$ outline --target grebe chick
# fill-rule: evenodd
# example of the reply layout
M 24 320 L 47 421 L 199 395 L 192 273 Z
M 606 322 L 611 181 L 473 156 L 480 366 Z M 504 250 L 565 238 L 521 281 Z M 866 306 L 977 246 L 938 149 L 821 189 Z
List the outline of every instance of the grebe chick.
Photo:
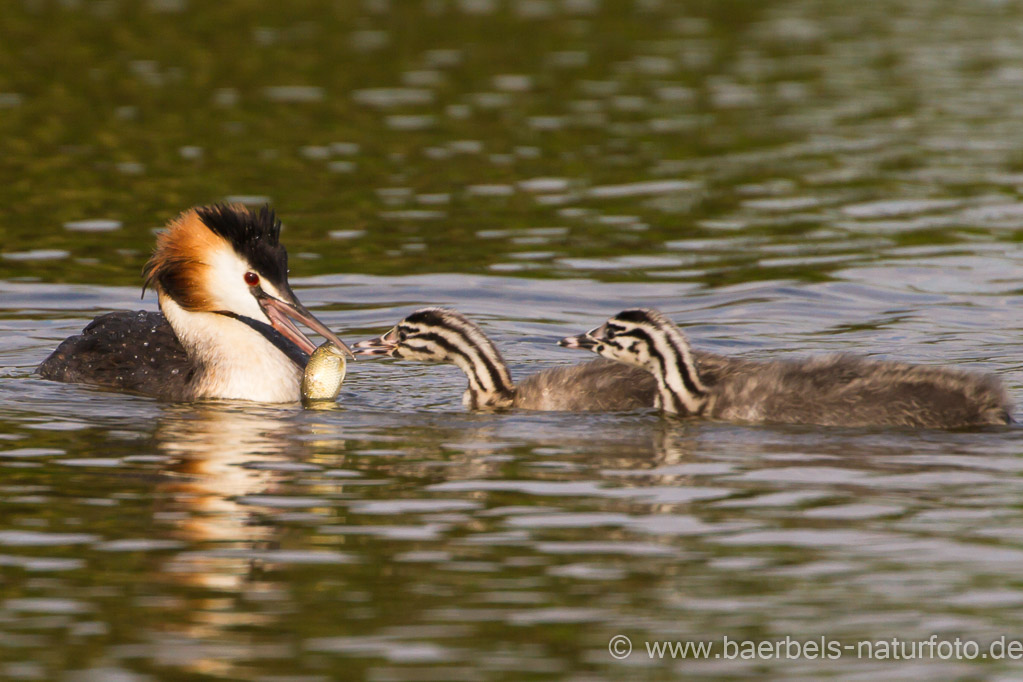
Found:
M 732 359 L 704 373 L 683 332 L 656 310 L 635 309 L 623 311 L 588 333 L 561 340 L 561 346 L 590 350 L 606 358 L 647 370 L 657 379 L 657 406 L 665 412 L 738 422 L 860 427 L 895 426 L 926 428 L 958 428 L 1011 423 L 1010 406 L 1004 388 L 996 377 L 951 369 L 868 359 L 849 355 L 831 355 L 799 361 L 778 360 L 762 362 Z
M 501 354 L 477 326 L 458 312 L 440 308 L 425 308 L 411 314 L 382 336 L 352 345 L 358 355 L 386 356 L 422 362 L 456 364 L 468 377 L 468 387 L 463 396 L 463 404 L 470 409 L 500 409 L 514 407 L 533 410 L 596 411 L 628 410 L 653 406 L 656 383 L 648 373 L 602 359 L 580 365 L 550 369 L 529 377 L 515 386 Z
M 69 337 L 37 368 L 43 378 L 73 383 L 84 383 L 174 400 L 237 399 L 264 402 L 292 402 L 300 399 L 300 385 L 308 355 L 316 347 L 291 320 L 302 322 L 349 353 L 347 347 L 297 300 L 288 283 L 287 251 L 279 241 L 281 225 L 269 207 L 252 213 L 240 205 L 216 205 L 186 210 L 158 236 L 156 249 L 145 267 L 145 285 L 156 289 L 161 313 L 117 312 L 97 317 L 80 335 Z

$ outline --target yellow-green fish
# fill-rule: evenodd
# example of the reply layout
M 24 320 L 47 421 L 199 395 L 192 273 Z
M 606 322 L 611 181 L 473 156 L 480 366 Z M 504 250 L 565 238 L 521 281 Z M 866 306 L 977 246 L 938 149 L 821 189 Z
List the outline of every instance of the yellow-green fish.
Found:
M 332 342 L 328 341 L 318 347 L 311 355 L 305 370 L 301 386 L 302 399 L 304 404 L 327 402 L 332 402 L 336 400 L 346 374 L 346 361 L 343 350 Z

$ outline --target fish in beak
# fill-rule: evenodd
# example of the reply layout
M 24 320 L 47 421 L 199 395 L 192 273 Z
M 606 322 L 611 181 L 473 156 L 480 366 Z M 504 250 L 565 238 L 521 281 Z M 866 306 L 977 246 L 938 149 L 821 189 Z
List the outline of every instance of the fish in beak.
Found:
M 395 327 L 386 333 L 376 338 L 363 341 L 354 344 L 355 354 L 369 356 L 391 356 L 398 347 L 399 342 L 397 328 Z
M 558 342 L 558 345 L 566 348 L 595 351 L 602 341 L 604 328 L 603 325 L 580 335 L 565 337 Z
M 302 323 L 339 347 L 345 353 L 354 360 L 355 356 L 345 343 L 309 312 L 289 291 L 291 302 L 283 301 L 258 289 L 256 296 L 258 303 L 271 322 L 274 329 L 293 342 L 305 353 L 311 355 L 317 347 L 297 326 L 292 320 L 296 320 Z

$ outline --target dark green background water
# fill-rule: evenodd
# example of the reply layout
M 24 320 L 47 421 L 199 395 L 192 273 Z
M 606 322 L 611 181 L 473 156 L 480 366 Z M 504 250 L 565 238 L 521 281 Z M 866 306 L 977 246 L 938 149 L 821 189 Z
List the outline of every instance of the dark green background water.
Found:
M 698 347 L 755 358 L 846 351 L 995 372 L 1021 397 L 1020 242 L 1023 227 L 1023 6 L 1015 2 L 704 2 L 561 0 L 204 2 L 181 0 L 16 0 L 0 8 L 0 678 L 89 680 L 572 679 L 773 676 L 780 678 L 1001 679 L 1017 676 L 1019 662 L 918 660 L 650 660 L 642 642 L 748 640 L 971 639 L 980 643 L 1023 636 L 1023 482 L 1018 429 L 965 433 L 760 428 L 673 422 L 652 414 L 465 414 L 458 402 L 465 380 L 455 368 L 364 362 L 352 366 L 337 410 L 242 404 L 179 405 L 37 380 L 30 372 L 59 342 L 101 311 L 139 307 L 140 275 L 156 229 L 187 206 L 216 201 L 271 202 L 283 219 L 298 296 L 347 341 L 378 333 L 421 304 L 453 305 L 478 321 L 503 349 L 516 376 L 583 359 L 552 344 L 628 306 L 655 305 L 680 322 Z M 635 653 L 619 662 L 607 651 L 617 633 L 632 638 Z

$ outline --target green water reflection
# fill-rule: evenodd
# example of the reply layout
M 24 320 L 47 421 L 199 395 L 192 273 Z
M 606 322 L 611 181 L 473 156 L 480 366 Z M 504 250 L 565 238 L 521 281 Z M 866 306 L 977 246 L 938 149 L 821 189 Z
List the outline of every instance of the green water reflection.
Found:
M 1020 435 L 1016 428 L 969 434 L 758 429 L 667 422 L 654 415 L 468 415 L 457 405 L 465 380 L 454 369 L 366 362 L 350 369 L 341 406 L 327 412 L 247 405 L 175 405 L 34 379 L 30 369 L 96 310 L 132 305 L 155 229 L 189 205 L 228 200 L 271 203 L 280 211 L 300 297 L 346 338 L 384 330 L 416 305 L 443 303 L 463 309 L 493 335 L 518 376 L 575 359 L 551 343 L 622 307 L 655 303 L 683 323 L 697 348 L 754 356 L 850 351 L 992 370 L 1020 395 L 1020 241 L 1023 237 L 1023 52 L 1019 3 L 649 0 L 367 0 L 361 1 L 17 0 L 0 9 L 0 679 L 244 679 L 270 682 L 342 679 L 593 679 L 769 676 L 982 678 L 1017 674 L 1006 662 L 919 661 L 894 668 L 876 661 L 614 661 L 606 650 L 610 636 L 687 640 L 965 636 L 983 641 L 1020 631 Z
M 478 230 L 568 226 L 571 230 L 536 249 L 583 258 L 657 251 L 667 238 L 710 236 L 695 223 L 730 204 L 703 170 L 684 174 L 694 187 L 651 201 L 584 198 L 587 187 L 659 178 L 658 162 L 762 148 L 799 137 L 773 120 L 801 106 L 772 100 L 763 108 L 715 111 L 708 78 L 735 58 L 743 32 L 770 6 L 759 3 L 695 3 L 638 9 L 622 2 L 558 8 L 548 15 L 498 3 L 493 12 L 460 11 L 457 3 L 394 2 L 378 9 L 356 3 L 217 3 L 23 2 L 5 10 L 4 47 L 0 49 L 0 92 L 10 93 L 0 123 L 4 252 L 63 249 L 72 260 L 5 261 L 9 276 L 133 285 L 153 239 L 149 231 L 189 205 L 240 196 L 270 198 L 286 220 L 291 253 L 313 253 L 319 258 L 294 264 L 297 273 L 366 272 L 482 271 L 520 249 L 502 239 L 479 240 Z M 556 177 L 568 184 L 552 201 L 573 204 L 578 196 L 593 219 L 569 218 L 516 184 L 537 177 Z M 124 227 L 111 233 L 67 232 L 61 225 L 88 218 L 117 219 Z M 817 84 L 824 75 L 810 63 L 773 76 Z M 324 239 L 333 230 L 366 231 L 359 239 Z M 595 219 L 622 209 L 633 220 L 623 223 Z M 532 274 L 558 274 L 541 258 Z M 811 225 L 785 228 L 801 234 Z

